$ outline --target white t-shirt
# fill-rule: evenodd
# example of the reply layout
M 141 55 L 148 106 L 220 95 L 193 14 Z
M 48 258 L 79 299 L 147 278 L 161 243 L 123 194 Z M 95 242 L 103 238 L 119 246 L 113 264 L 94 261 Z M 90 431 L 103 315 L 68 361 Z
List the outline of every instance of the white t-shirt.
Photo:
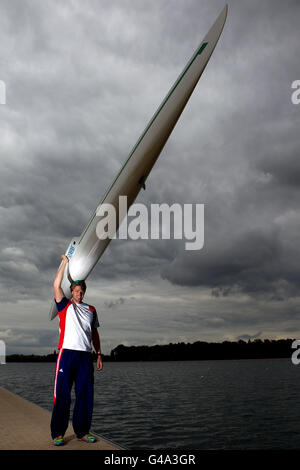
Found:
M 64 297 L 60 302 L 56 302 L 59 318 L 59 340 L 58 349 L 68 349 L 92 352 L 92 331 L 99 327 L 99 323 L 97 313 L 95 307 L 84 303 L 77 304 Z

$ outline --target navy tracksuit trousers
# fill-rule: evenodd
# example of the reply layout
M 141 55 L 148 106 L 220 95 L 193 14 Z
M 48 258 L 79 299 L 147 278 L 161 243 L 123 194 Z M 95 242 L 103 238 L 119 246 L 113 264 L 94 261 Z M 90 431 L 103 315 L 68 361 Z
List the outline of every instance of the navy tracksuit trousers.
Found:
M 61 435 L 64 436 L 68 426 L 69 422 L 71 398 L 71 389 L 74 382 L 75 384 L 75 402 L 73 412 L 73 418 L 72 422 L 74 431 L 77 437 L 80 438 L 89 433 L 91 424 L 93 408 L 93 396 L 94 378 L 92 354 L 88 352 L 75 350 L 61 349 L 57 359 L 55 379 L 53 407 L 51 422 L 51 434 L 53 439 Z

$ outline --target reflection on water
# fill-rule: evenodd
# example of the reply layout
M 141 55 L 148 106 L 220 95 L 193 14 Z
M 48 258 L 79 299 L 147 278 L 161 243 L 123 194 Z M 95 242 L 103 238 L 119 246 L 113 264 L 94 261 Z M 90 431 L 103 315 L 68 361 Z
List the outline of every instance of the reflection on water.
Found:
M 212 361 L 106 363 L 102 372 L 95 371 L 95 397 L 93 421 L 93 430 L 129 449 L 157 449 L 161 448 L 193 450 L 206 449 L 299 448 L 300 438 L 299 412 L 300 408 L 300 367 L 295 366 L 287 359 L 270 360 Z M 9 363 L 0 367 L 0 385 L 51 411 L 55 364 L 23 363 Z

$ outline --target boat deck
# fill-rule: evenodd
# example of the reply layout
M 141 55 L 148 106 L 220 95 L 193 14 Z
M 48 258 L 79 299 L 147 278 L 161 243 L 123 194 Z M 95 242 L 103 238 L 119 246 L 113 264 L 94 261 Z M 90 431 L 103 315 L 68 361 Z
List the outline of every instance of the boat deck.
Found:
M 64 438 L 66 444 L 58 447 L 53 445 L 50 430 L 51 413 L 1 387 L 0 388 L 0 450 L 54 450 L 58 451 L 67 450 L 122 450 L 122 448 L 91 431 L 91 432 L 98 440 L 94 443 L 86 443 L 78 440 L 75 435 L 71 423 L 69 426 Z

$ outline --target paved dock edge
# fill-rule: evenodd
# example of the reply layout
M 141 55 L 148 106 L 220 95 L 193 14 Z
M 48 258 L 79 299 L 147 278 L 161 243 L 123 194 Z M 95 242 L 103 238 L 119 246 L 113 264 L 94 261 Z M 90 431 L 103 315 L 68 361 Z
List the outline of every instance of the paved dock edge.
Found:
M 97 439 L 97 443 L 86 443 L 78 440 L 74 434 L 71 422 L 65 435 L 65 445 L 57 448 L 53 445 L 50 433 L 50 427 L 51 413 L 37 405 L 13 393 L 0 386 L 0 414 L 1 418 L 0 435 L 0 450 L 113 450 L 125 450 L 121 446 L 95 433 Z

